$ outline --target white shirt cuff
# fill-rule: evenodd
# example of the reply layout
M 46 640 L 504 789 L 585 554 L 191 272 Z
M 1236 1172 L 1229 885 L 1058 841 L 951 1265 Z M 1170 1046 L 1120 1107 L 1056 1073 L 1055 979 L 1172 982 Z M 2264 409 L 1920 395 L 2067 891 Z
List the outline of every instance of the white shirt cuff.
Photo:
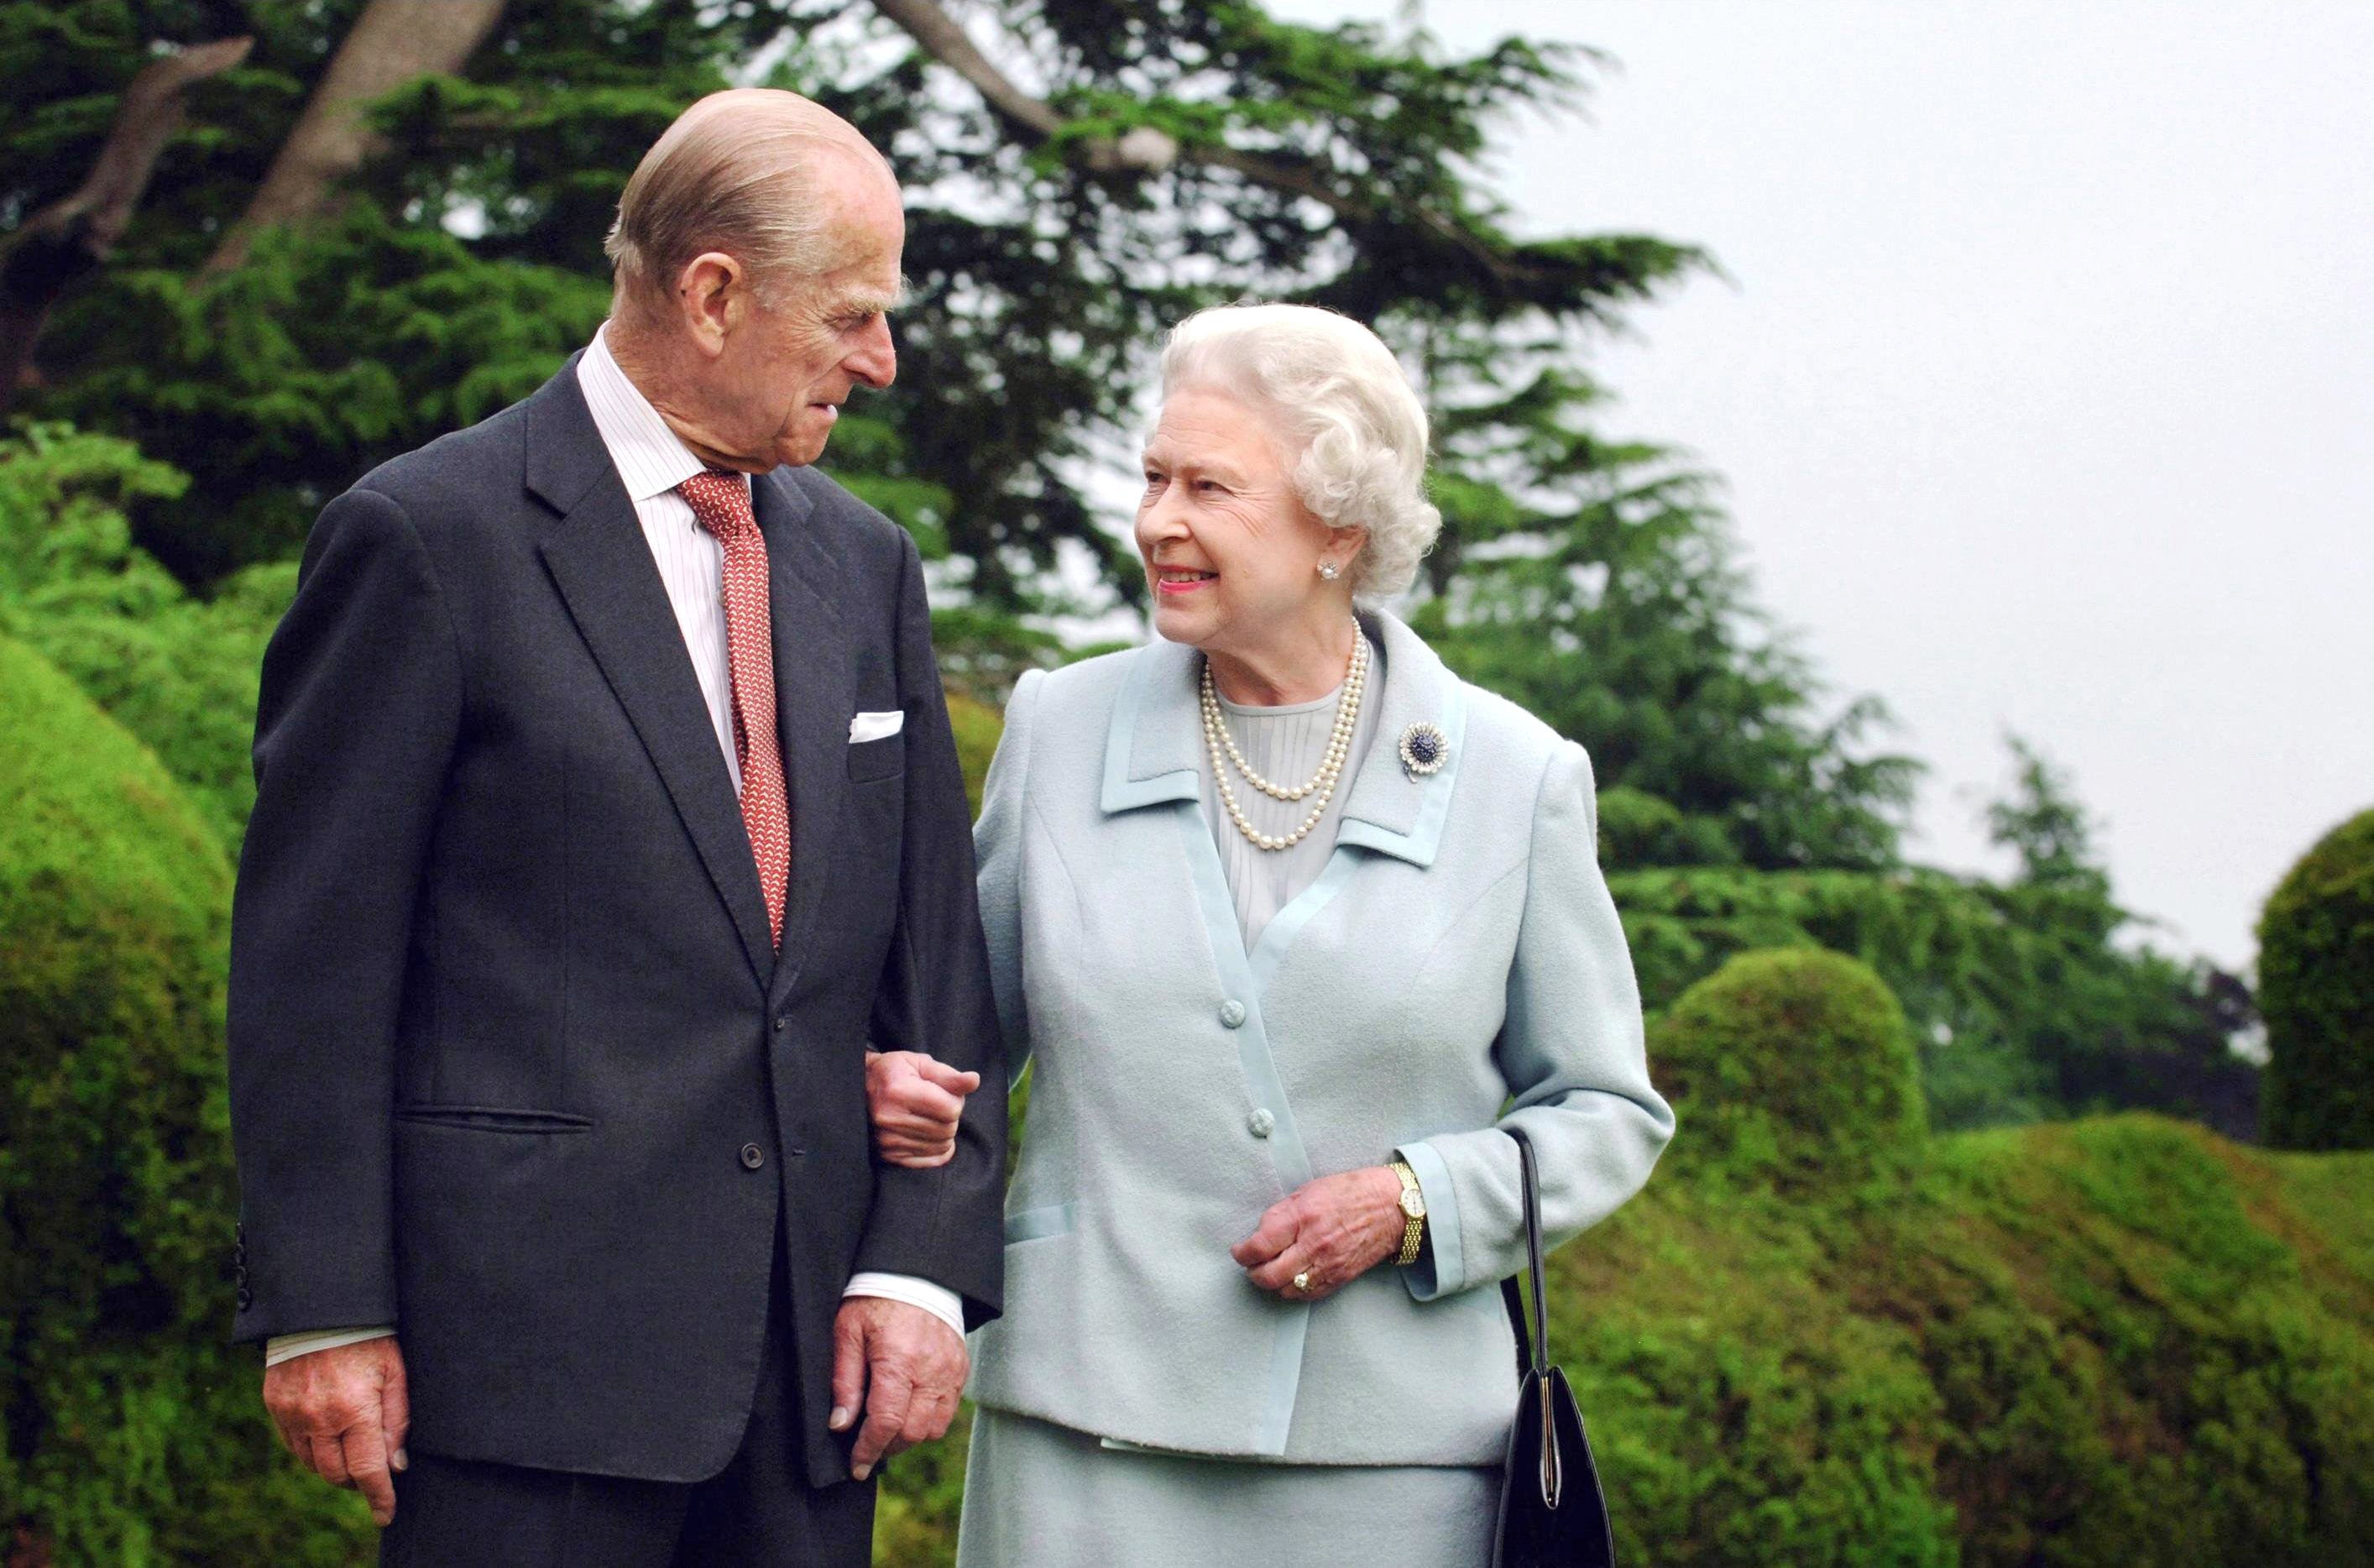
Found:
M 265 1363 L 267 1367 L 302 1355 L 395 1334 L 394 1326 L 374 1327 L 306 1331 L 270 1337 L 266 1343 Z
M 898 1301 L 927 1310 L 946 1323 L 962 1339 L 966 1333 L 961 1298 L 955 1293 L 934 1282 L 912 1276 L 884 1272 L 862 1271 L 852 1275 L 845 1287 L 843 1296 L 874 1296 Z

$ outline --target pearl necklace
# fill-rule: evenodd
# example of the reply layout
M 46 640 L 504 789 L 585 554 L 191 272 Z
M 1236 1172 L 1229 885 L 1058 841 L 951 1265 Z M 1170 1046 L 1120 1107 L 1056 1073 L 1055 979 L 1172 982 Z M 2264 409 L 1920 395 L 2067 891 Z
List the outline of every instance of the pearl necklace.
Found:
M 1265 779 L 1248 764 L 1233 742 L 1218 701 L 1208 659 L 1204 663 L 1200 682 L 1203 721 L 1217 793 L 1238 830 L 1258 848 L 1273 852 L 1292 847 L 1312 831 L 1323 815 L 1347 760 L 1362 702 L 1369 659 L 1368 638 L 1356 631 L 1354 649 L 1326 752 L 1315 775 L 1305 784 L 1287 788 Z M 1245 817 L 1222 764 L 1224 755 L 1251 785 L 1278 801 L 1293 802 L 1316 794 L 1312 810 L 1295 831 L 1282 837 L 1260 833 Z

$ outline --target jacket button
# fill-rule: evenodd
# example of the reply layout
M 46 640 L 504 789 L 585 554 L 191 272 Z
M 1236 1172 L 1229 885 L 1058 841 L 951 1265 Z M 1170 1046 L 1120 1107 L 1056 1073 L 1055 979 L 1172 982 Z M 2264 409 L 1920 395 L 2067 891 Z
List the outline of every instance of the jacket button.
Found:
M 1255 1139 L 1267 1139 L 1275 1129 L 1275 1118 L 1272 1112 L 1266 1108 L 1256 1108 L 1248 1118 L 1248 1129 Z
M 773 1031 L 780 1033 L 784 1031 L 787 1027 L 787 1019 L 778 1016 L 773 1022 Z
M 762 1167 L 765 1162 L 765 1154 L 760 1146 L 754 1142 L 746 1142 L 739 1151 L 740 1162 L 745 1168 L 755 1171 Z
M 236 1298 L 238 1309 L 244 1312 L 253 1306 L 253 1295 L 250 1290 L 242 1286 L 237 1292 Z
M 1228 999 L 1221 1006 L 1218 1015 L 1223 1025 L 1231 1029 L 1239 1028 L 1245 1022 L 1247 1015 L 1246 1010 L 1241 1002 L 1234 999 Z

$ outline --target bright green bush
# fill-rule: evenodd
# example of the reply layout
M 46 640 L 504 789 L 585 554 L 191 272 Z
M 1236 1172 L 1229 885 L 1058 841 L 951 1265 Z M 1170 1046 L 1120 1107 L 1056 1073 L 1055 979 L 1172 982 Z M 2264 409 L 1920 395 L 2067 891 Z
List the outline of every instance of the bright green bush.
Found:
M 271 1438 L 258 1401 L 258 1357 L 227 1344 L 234 1196 L 220 1049 L 229 872 L 213 833 L 153 756 L 92 705 L 65 676 L 19 644 L 0 646 L 0 1539 L 22 1536 L 37 1562 L 130 1564 L 352 1562 L 369 1529 L 356 1501 L 298 1473 Z
M 2273 1146 L 2300 1149 L 2374 1149 L 2374 811 L 2367 811 L 2333 830 L 2294 866 L 2268 900 L 2260 926 L 2260 1000 L 2270 1053 L 2262 1100 L 2264 1138 Z
M 183 474 L 141 456 L 130 442 L 53 425 L 34 425 L 0 442 L 0 635 L 17 638 L 55 663 L 108 713 L 154 750 L 226 844 L 235 850 L 254 797 L 249 750 L 263 649 L 294 590 L 295 563 L 260 565 L 226 578 L 206 600 L 193 596 L 132 539 L 130 514 L 144 501 L 178 497 L 188 484 Z
M 1809 1195 L 1848 1191 L 1874 1179 L 1899 1175 L 1919 1158 L 1927 1129 L 1915 1059 L 1900 1006 L 1871 968 L 1841 954 L 1809 948 L 1742 954 L 1683 994 L 1657 1026 L 1651 1052 L 1656 1080 L 1675 1106 L 1681 1128 L 1668 1156 L 1682 1176 L 1719 1174 L 1726 1179 Z

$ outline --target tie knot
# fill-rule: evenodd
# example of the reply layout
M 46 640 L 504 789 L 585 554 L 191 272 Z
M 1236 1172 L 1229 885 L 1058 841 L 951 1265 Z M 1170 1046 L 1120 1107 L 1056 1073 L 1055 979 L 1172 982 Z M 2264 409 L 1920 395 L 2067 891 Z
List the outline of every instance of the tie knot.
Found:
M 744 475 L 733 471 L 708 469 L 681 482 L 676 488 L 690 507 L 699 523 L 722 540 L 756 528 L 748 485 Z

